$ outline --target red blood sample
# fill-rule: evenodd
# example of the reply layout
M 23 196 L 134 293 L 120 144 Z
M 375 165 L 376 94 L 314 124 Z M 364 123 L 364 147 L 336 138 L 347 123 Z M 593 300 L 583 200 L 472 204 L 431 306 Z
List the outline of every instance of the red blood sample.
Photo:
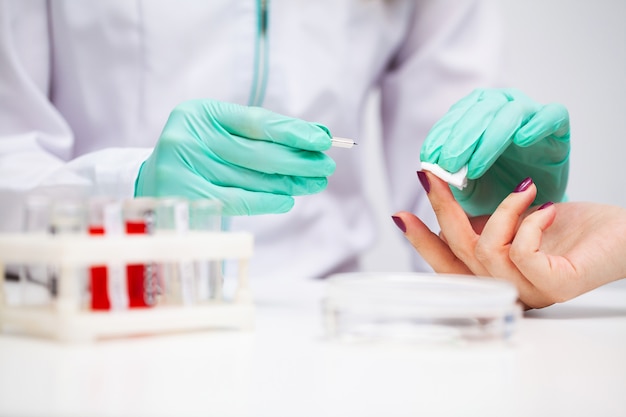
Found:
M 154 264 L 129 264 L 127 267 L 127 280 L 129 300 L 129 305 L 131 308 L 144 307 L 150 307 L 155 304 L 156 290 L 156 269 Z M 130 220 L 126 222 L 126 234 L 146 234 L 148 229 L 147 225 L 145 221 L 134 221 Z
M 90 277 L 91 299 L 91 308 L 94 310 L 110 310 L 111 306 L 108 294 L 108 285 L 107 270 L 106 266 L 94 266 L 90 268 Z M 104 226 L 90 226 L 88 231 L 90 235 L 104 235 Z

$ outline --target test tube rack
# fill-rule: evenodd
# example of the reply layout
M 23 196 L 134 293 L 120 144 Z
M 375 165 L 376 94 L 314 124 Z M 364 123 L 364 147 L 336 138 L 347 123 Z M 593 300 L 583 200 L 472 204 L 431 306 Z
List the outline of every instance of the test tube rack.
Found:
M 0 331 L 47 337 L 66 342 L 89 342 L 97 339 L 207 329 L 225 329 L 248 330 L 253 327 L 253 303 L 248 280 L 248 263 L 253 251 L 253 236 L 244 232 L 194 232 L 183 235 L 168 234 L 111 236 L 0 234 Z M 125 264 L 156 262 L 189 262 L 215 260 L 235 260 L 238 264 L 234 297 L 229 300 L 208 300 L 190 305 L 170 305 L 109 311 L 96 311 L 84 308 L 82 304 L 80 284 L 80 271 L 90 266 L 121 262 Z M 59 270 L 57 296 L 46 306 L 8 305 L 4 272 L 7 264 L 54 264 Z

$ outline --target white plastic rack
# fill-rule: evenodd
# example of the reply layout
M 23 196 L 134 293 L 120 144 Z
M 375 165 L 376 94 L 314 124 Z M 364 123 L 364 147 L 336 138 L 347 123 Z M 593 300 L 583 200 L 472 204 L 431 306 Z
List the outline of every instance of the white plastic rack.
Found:
M 4 277 L 5 265 L 49 264 L 57 266 L 59 271 L 57 294 L 48 305 L 10 305 L 7 301 L 6 281 L 0 278 L 0 327 L 1 331 L 49 337 L 66 342 L 82 342 L 105 338 L 207 329 L 249 329 L 253 327 L 254 309 L 248 281 L 248 262 L 253 252 L 253 238 L 251 234 L 238 232 L 190 232 L 185 235 L 158 235 L 93 236 L 83 235 L 30 236 L 26 234 L 0 234 L 0 277 Z M 188 305 L 158 305 L 154 307 L 107 311 L 96 311 L 85 308 L 83 304 L 80 285 L 80 270 L 84 272 L 86 267 L 117 262 L 126 264 L 156 262 L 188 262 L 214 260 L 237 260 L 238 272 L 234 296 L 228 300 L 208 300 Z

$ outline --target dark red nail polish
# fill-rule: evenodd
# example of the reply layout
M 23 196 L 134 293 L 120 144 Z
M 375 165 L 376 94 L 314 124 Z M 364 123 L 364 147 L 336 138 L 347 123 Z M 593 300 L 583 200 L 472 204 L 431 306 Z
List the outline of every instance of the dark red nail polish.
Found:
M 392 216 L 392 218 L 397 227 L 404 233 L 406 233 L 406 226 L 402 219 L 400 217 L 396 216 Z
M 430 191 L 430 185 L 428 179 L 426 175 L 423 171 L 417 171 L 417 175 L 419 180 L 426 192 L 427 193 L 431 192 Z
M 547 202 L 542 205 L 537 209 L 540 210 L 541 210 L 553 205 L 554 203 L 550 201 L 551 202 Z
M 533 182 L 531 177 L 527 177 L 521 182 L 517 185 L 513 191 L 514 193 L 522 192 L 528 189 L 529 187 Z

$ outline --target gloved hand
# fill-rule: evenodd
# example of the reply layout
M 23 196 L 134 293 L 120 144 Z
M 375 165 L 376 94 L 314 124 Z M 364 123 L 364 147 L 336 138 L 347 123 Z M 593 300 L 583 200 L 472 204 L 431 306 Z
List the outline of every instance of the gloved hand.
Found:
M 451 187 L 455 197 L 469 215 L 474 216 L 492 213 L 503 199 L 526 177 L 532 177 L 539 191 L 533 204 L 542 204 L 548 201 L 558 202 L 564 199 L 569 169 L 570 132 L 568 110 L 560 104 L 540 105 L 517 90 L 509 89 L 476 90 L 452 106 L 446 115 L 434 125 L 423 144 L 420 157 L 422 161 L 437 164 L 449 172 L 455 172 L 467 165 L 468 186 L 462 190 Z
M 334 172 L 335 162 L 322 152 L 331 147 L 331 137 L 326 127 L 280 115 L 258 107 L 250 107 L 210 100 L 195 100 L 182 103 L 173 110 L 151 155 L 142 165 L 135 183 L 135 196 L 176 196 L 190 199 L 213 198 L 223 201 L 223 215 L 244 215 L 288 212 L 294 204 L 293 196 L 316 193 L 321 191 L 327 186 L 327 177 Z

